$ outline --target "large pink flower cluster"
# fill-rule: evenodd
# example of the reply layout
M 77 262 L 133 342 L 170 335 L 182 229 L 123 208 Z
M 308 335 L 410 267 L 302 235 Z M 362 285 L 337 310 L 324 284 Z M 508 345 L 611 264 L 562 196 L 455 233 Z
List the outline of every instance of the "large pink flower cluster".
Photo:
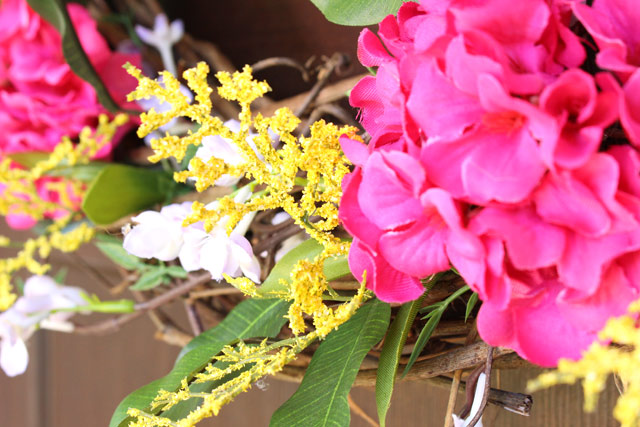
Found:
M 397 14 L 381 21 L 377 35 L 365 28 L 359 39 L 359 58 L 364 65 L 377 68 L 377 75 L 363 78 L 352 91 L 351 104 L 361 109 L 361 120 L 372 141 L 367 145 L 343 138 L 343 150 L 357 168 L 344 179 L 340 218 L 354 238 L 349 260 L 353 273 L 360 278 L 366 270 L 367 285 L 384 301 L 403 302 L 417 298 L 424 291 L 420 279 L 454 266 L 483 301 L 477 321 L 481 337 L 491 345 L 511 347 L 528 360 L 541 365 L 554 365 L 560 357 L 578 358 L 610 316 L 619 315 L 640 293 L 640 155 L 640 11 L 635 0 L 594 0 L 592 7 L 570 0 L 424 0 L 405 3 Z M 574 29 L 585 28 L 598 46 L 581 42 Z
M 98 115 L 104 112 L 91 85 L 74 74 L 64 60 L 61 44 L 61 37 L 54 27 L 42 19 L 30 8 L 25 0 L 3 0 L 0 4 L 0 93 L 0 155 L 26 151 L 51 151 L 63 136 L 75 137 L 83 127 L 95 125 Z M 90 60 L 106 84 L 111 94 L 120 105 L 125 103 L 127 93 L 135 88 L 136 81 L 125 73 L 121 66 L 126 62 L 140 63 L 140 55 L 112 52 L 104 39 L 97 31 L 96 24 L 85 8 L 76 4 L 69 4 L 68 9 L 80 41 Z M 100 153 L 103 157 L 110 151 L 108 147 Z

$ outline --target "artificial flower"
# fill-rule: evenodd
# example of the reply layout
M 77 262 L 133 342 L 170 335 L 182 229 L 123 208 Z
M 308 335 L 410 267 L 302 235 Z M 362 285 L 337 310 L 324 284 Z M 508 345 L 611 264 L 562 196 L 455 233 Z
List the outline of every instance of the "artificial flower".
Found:
M 78 307 L 86 304 L 83 291 L 78 288 L 60 285 L 52 278 L 48 276 L 31 276 L 24 284 L 24 295 L 19 298 L 11 308 L 0 314 L 0 367 L 9 376 L 15 376 L 24 373 L 28 364 L 28 353 L 25 342 L 40 326 L 50 329 L 70 331 L 74 326 L 68 323 L 68 319 L 73 316 L 74 312 L 53 312 L 57 310 Z
M 595 1 L 592 7 L 574 2 L 536 0 L 519 4 L 503 0 L 438 2 L 425 0 L 418 4 L 409 2 L 379 24 L 378 38 L 367 28 L 360 34 L 358 55 L 365 66 L 377 67 L 376 75 L 363 78 L 351 92 L 351 104 L 361 110 L 360 119 L 371 137 L 368 146 L 343 138 L 341 147 L 356 169 L 344 178 L 340 214 L 343 225 L 354 238 L 348 260 L 353 274 L 385 301 L 404 302 L 417 298 L 423 291 L 420 279 L 453 266 L 483 301 L 477 320 L 481 337 L 491 345 L 511 347 L 528 360 L 549 367 L 563 357 L 576 358 L 588 347 L 609 317 L 624 313 L 628 304 L 638 296 L 640 237 L 640 163 L 636 146 L 640 143 L 640 118 L 636 110 L 640 84 L 637 56 L 638 38 L 630 30 L 639 15 L 628 0 Z M 571 26 L 573 10 L 598 44 L 597 62 L 606 71 L 593 75 L 579 69 L 587 56 Z M 626 141 L 609 128 L 619 123 L 630 139 Z
M 86 126 L 94 126 L 98 116 L 105 111 L 98 101 L 92 86 L 74 74 L 64 60 L 60 35 L 52 25 L 45 21 L 30 8 L 25 0 L 4 0 L 0 7 L 0 24 L 3 30 L 0 36 L 0 124 L 4 130 L 0 136 L 0 155 L 28 151 L 51 151 L 64 135 L 73 138 Z M 96 23 L 83 6 L 69 3 L 68 10 L 79 39 L 90 61 L 105 83 L 115 101 L 121 105 L 126 104 L 126 94 L 135 87 L 135 80 L 128 76 L 121 66 L 127 62 L 140 63 L 140 56 L 136 54 L 125 54 L 111 51 L 103 37 L 98 33 Z M 105 157 L 113 146 L 110 144 L 98 153 L 98 157 Z
M 153 28 L 149 29 L 140 25 L 135 25 L 135 32 L 140 38 L 145 43 L 155 47 L 160 53 L 163 63 L 165 69 L 173 75 L 177 75 L 176 65 L 173 57 L 172 46 L 180 40 L 184 34 L 184 23 L 179 19 L 169 23 L 167 16 L 163 13 L 156 15 Z

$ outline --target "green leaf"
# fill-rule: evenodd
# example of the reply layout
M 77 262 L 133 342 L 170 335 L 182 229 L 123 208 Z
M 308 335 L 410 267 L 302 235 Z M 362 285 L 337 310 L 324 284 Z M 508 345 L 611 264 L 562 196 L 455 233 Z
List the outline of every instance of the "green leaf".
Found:
M 122 242 L 116 239 L 116 241 L 98 241 L 95 243 L 99 250 L 116 264 L 119 265 L 128 270 L 133 270 L 141 267 L 145 265 L 139 258 L 128 253 L 122 246 Z
M 188 166 L 192 158 L 195 157 L 196 153 L 200 146 L 191 144 L 187 146 L 186 152 L 184 157 L 180 164 L 180 170 L 184 170 L 188 169 Z
M 409 371 L 413 365 L 424 348 L 436 327 L 440 321 L 444 310 L 437 309 L 431 313 L 428 322 L 427 322 L 419 335 L 404 371 L 402 377 L 404 377 Z
M 365 355 L 381 339 L 389 324 L 390 312 L 390 305 L 376 300 L 359 308 L 353 317 L 327 336 L 326 340 L 320 344 L 313 357 L 298 390 L 272 415 L 270 427 L 287 427 L 302 426 L 306 427 L 327 426 L 349 426 L 350 412 L 347 397 Z
M 188 275 L 188 273 L 183 267 L 179 266 L 172 266 L 168 267 L 165 267 L 165 273 L 173 277 L 178 278 L 186 278 Z
M 407 0 L 311 0 L 314 5 L 322 12 L 329 21 L 340 25 L 365 26 L 378 23 L 389 14 L 396 14 L 401 5 Z
M 111 164 L 103 169 L 95 179 L 87 191 L 82 206 L 83 210 L 89 219 L 98 225 L 107 225 L 129 214 L 139 211 L 156 203 L 163 202 L 175 185 L 171 177 L 166 173 L 117 164 Z
M 455 300 L 463 294 L 470 290 L 469 286 L 465 285 L 456 291 L 444 300 L 420 310 L 422 312 L 426 310 L 432 310 L 422 319 L 428 319 L 428 320 L 418 337 L 408 362 L 403 372 L 402 377 L 406 375 L 415 362 L 433 333 L 447 307 Z
M 93 181 L 98 176 L 101 171 L 109 165 L 109 163 L 103 162 L 92 162 L 88 164 L 72 166 L 64 166 L 56 168 L 46 173 L 48 176 L 61 177 L 68 177 L 87 182 Z
M 118 106 L 111 97 L 96 71 L 93 67 L 78 38 L 67 10 L 66 4 L 72 2 L 68 0 L 27 0 L 32 9 L 43 18 L 54 26 L 60 34 L 62 39 L 62 50 L 65 59 L 74 73 L 84 80 L 91 84 L 95 90 L 99 101 L 107 110 L 114 112 L 119 110 Z
M 38 162 L 44 161 L 48 159 L 51 154 L 47 152 L 32 151 L 28 152 L 14 153 L 5 155 L 13 161 L 28 169 L 33 168 Z
M 151 267 L 148 271 L 144 272 L 136 282 L 136 283 L 129 287 L 130 290 L 138 291 L 142 291 L 152 289 L 162 284 L 163 280 L 166 276 L 167 273 L 164 267 L 152 266 L 148 266 Z
M 257 337 L 275 337 L 280 331 L 286 320 L 284 316 L 288 308 L 288 303 L 278 299 L 250 299 L 242 302 L 235 307 L 219 325 L 194 338 L 185 348 L 186 352 L 181 352 L 171 372 L 166 376 L 138 389 L 125 398 L 116 409 L 109 424 L 110 427 L 126 427 L 132 419 L 126 415 L 128 408 L 148 409 L 151 403 L 160 389 L 174 391 L 178 389 L 183 378 L 191 378 L 197 373 L 203 370 L 211 360 L 224 346 L 236 340 Z
M 299 245 L 284 256 L 274 267 L 267 278 L 259 288 L 259 294 L 268 296 L 269 294 L 281 292 L 286 290 L 284 286 L 280 283 L 280 278 L 289 282 L 291 272 L 295 264 L 302 259 L 307 259 L 311 260 L 316 256 L 321 253 L 323 249 L 322 245 L 313 239 L 309 239 Z M 340 256 L 327 259 L 324 265 L 324 271 L 326 278 L 330 281 L 344 276 L 350 274 L 347 258 L 346 256 Z
M 60 268 L 56 274 L 55 273 L 54 279 L 56 283 L 64 285 L 64 282 L 68 272 L 68 269 L 65 267 L 61 267 L 63 268 Z
M 477 303 L 478 301 L 478 294 L 474 292 L 472 294 L 467 302 L 465 313 L 465 324 L 471 312 Z
M 379 360 L 376 382 L 376 402 L 378 415 L 381 427 L 385 426 L 386 414 L 389 408 L 391 400 L 399 362 L 404 345 L 416 315 L 427 293 L 425 292 L 421 297 L 414 301 L 406 303 L 401 307 L 396 317 L 392 323 L 386 335 Z

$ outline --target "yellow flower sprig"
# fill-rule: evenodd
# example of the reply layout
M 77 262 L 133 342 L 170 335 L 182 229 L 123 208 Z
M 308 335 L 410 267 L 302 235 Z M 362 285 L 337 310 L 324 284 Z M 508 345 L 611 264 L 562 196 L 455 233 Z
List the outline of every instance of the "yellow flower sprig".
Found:
M 269 345 L 264 340 L 260 345 L 253 346 L 240 342 L 235 347 L 227 346 L 222 350 L 222 354 L 213 359 L 216 361 L 232 363 L 224 369 L 217 368 L 212 362 L 207 366 L 203 372 L 196 375 L 192 384 L 198 384 L 222 380 L 228 376 L 238 372 L 249 366 L 251 368 L 241 372 L 229 380 L 207 393 L 191 391 L 187 380 L 183 379 L 181 387 L 177 392 L 170 392 L 163 390 L 157 395 L 152 405 L 152 410 L 158 409 L 166 411 L 181 402 L 197 398 L 202 399 L 202 403 L 184 418 L 178 421 L 136 409 L 129 409 L 128 415 L 137 419 L 128 426 L 133 427 L 167 426 L 190 427 L 195 425 L 204 418 L 217 415 L 222 407 L 233 400 L 237 395 L 249 389 L 253 383 L 268 375 L 273 375 L 281 371 L 285 365 L 294 360 L 301 351 L 319 337 L 315 331 L 306 335 L 285 340 Z
M 69 167 L 89 163 L 91 158 L 103 147 L 111 141 L 118 127 L 126 123 L 128 119 L 126 115 L 122 114 L 111 120 L 105 115 L 100 115 L 98 127 L 95 131 L 88 127 L 84 128 L 79 135 L 79 141 L 75 144 L 67 137 L 63 138 L 46 159 L 38 162 L 30 169 L 13 168 L 11 159 L 7 158 L 0 162 L 0 182 L 4 187 L 0 201 L 0 214 L 26 214 L 37 220 L 43 220 L 46 213 L 52 211 L 67 210 L 67 213 L 63 215 L 47 228 L 46 233 L 36 238 L 31 238 L 24 242 L 21 249 L 16 256 L 0 260 L 0 310 L 6 310 L 13 304 L 17 297 L 11 286 L 12 274 L 24 268 L 33 274 L 45 274 L 50 268 L 49 264 L 36 260 L 36 256 L 45 260 L 53 249 L 68 252 L 74 251 L 82 244 L 92 239 L 96 231 L 84 222 L 66 233 L 62 230 L 70 224 L 74 216 L 74 203 L 71 198 L 82 196 L 83 184 L 70 180 L 64 180 L 48 183 L 48 189 L 58 191 L 61 203 L 54 203 L 42 199 L 37 190 L 37 181 L 48 173 L 60 167 Z M 5 237 L 2 246 L 7 246 L 10 242 Z
M 69 167 L 82 164 L 88 164 L 91 158 L 103 147 L 111 141 L 117 129 L 128 121 L 128 117 L 124 114 L 119 114 L 112 121 L 105 115 L 100 115 L 98 127 L 95 131 L 88 127 L 83 128 L 79 135 L 79 141 L 74 144 L 68 137 L 64 137 L 56 146 L 46 159 L 38 162 L 30 169 L 23 169 L 12 166 L 12 159 L 6 158 L 0 162 L 0 181 L 4 186 L 0 203 L 0 215 L 21 214 L 28 215 L 37 220 L 43 219 L 46 212 L 64 209 L 69 210 L 72 214 L 73 203 L 71 199 L 81 194 L 81 187 L 79 183 L 66 180 L 54 183 L 49 183 L 50 189 L 59 191 L 61 199 L 60 204 L 42 200 L 37 191 L 36 182 L 48 173 L 60 167 Z
M 293 133 L 301 122 L 288 108 L 278 109 L 271 118 L 259 114 L 253 119 L 250 104 L 271 89 L 266 83 L 255 81 L 248 66 L 236 73 L 218 72 L 216 76 L 220 82 L 219 96 L 240 104 L 240 130 L 234 132 L 222 124 L 221 119 L 211 116 L 210 89 L 207 83 L 208 67 L 201 62 L 195 69 L 185 71 L 184 78 L 196 95 L 193 105 L 180 91 L 177 79 L 167 72 L 161 73 L 163 83 L 144 77 L 134 66 L 128 66 L 129 73 L 140 81 L 137 89 L 128 96 L 130 100 L 153 97 L 171 104 L 170 111 L 159 113 L 153 110 L 141 115 L 142 124 L 137 134 L 142 138 L 177 117 L 185 117 L 200 124 L 200 128 L 194 133 L 181 138 L 170 134 L 151 142 L 155 153 L 149 160 L 155 161 L 172 156 L 181 161 L 189 145 L 198 145 L 205 136 L 218 135 L 231 141 L 241 151 L 244 161 L 241 165 L 228 165 L 223 160 L 214 157 L 205 163 L 197 157 L 191 160 L 189 169 L 175 174 L 174 179 L 182 183 L 191 178 L 195 179 L 197 191 L 202 191 L 211 186 L 222 174 L 243 175 L 265 188 L 244 203 L 236 202 L 231 195 L 219 199 L 216 209 L 208 209 L 204 203 L 195 202 L 184 225 L 202 222 L 208 232 L 223 218 L 228 217 L 226 228 L 230 233 L 242 218 L 250 212 L 281 208 L 306 232 L 323 246 L 323 252 L 311 261 L 300 261 L 291 272 L 292 282 L 285 297 L 292 302 L 288 317 L 296 335 L 305 332 L 303 314 L 313 315 L 316 326 L 321 325 L 321 337 L 345 320 L 324 304 L 322 297 L 328 285 L 322 270 L 326 258 L 348 254 L 349 245 L 331 233 L 338 224 L 338 205 L 342 195 L 341 183 L 344 176 L 350 172 L 350 163 L 341 150 L 339 139 L 345 134 L 351 138 L 358 138 L 355 127 L 340 127 L 320 120 L 311 126 L 310 136 L 297 138 Z M 225 278 L 249 295 L 258 296 L 256 286 L 247 278 Z M 277 134 L 282 145 L 280 149 L 273 148 L 270 130 Z M 253 139 L 258 152 L 246 141 L 253 127 L 259 135 Z M 293 193 L 302 178 L 304 184 L 301 197 L 296 198 Z
M 342 135 L 357 139 L 356 128 L 346 126 L 340 127 L 320 121 L 311 126 L 309 137 L 296 137 L 294 133 L 301 121 L 287 108 L 278 109 L 272 117 L 253 116 L 250 107 L 252 102 L 271 89 L 266 83 L 255 81 L 248 66 L 241 72 L 215 74 L 222 85 L 218 88 L 219 96 L 240 104 L 240 128 L 236 133 L 225 126 L 220 119 L 211 115 L 210 89 L 207 83 L 208 67 L 202 63 L 182 74 L 196 96 L 193 104 L 180 92 L 178 80 L 166 72 L 161 73 L 161 82 L 144 77 L 137 68 L 128 65 L 128 72 L 139 80 L 138 88 L 129 95 L 129 100 L 156 97 L 159 101 L 171 104 L 170 111 L 159 113 L 153 110 L 141 115 L 142 124 L 137 133 L 142 138 L 175 118 L 184 117 L 199 124 L 198 130 L 183 137 L 167 134 L 151 142 L 155 154 L 149 158 L 154 162 L 172 156 L 181 161 L 190 145 L 198 145 L 205 136 L 217 135 L 230 141 L 237 147 L 243 158 L 242 164 L 230 165 L 215 156 L 205 162 L 195 156 L 190 162 L 189 169 L 173 175 L 179 183 L 194 179 L 198 192 L 209 188 L 223 175 L 243 176 L 251 180 L 250 189 L 259 188 L 245 203 L 236 202 L 232 195 L 218 199 L 214 210 L 203 203 L 194 203 L 185 225 L 202 222 L 208 232 L 224 217 L 228 233 L 250 212 L 282 208 L 297 224 L 324 248 L 313 260 L 300 260 L 292 269 L 289 282 L 282 281 L 285 291 L 266 295 L 248 278 L 224 278 L 250 296 L 278 297 L 291 302 L 287 316 L 295 337 L 272 345 L 247 346 L 242 343 L 233 348 L 228 347 L 215 359 L 232 363 L 222 370 L 210 365 L 193 379 L 195 383 L 221 380 L 232 373 L 241 372 L 209 393 L 193 393 L 186 378 L 178 391 L 162 391 L 156 398 L 152 411 L 165 410 L 184 400 L 202 398 L 202 404 L 183 419 L 176 421 L 137 409 L 130 409 L 128 414 L 136 420 L 129 425 L 135 427 L 158 426 L 192 426 L 205 417 L 217 414 L 221 407 L 262 377 L 278 372 L 314 340 L 322 338 L 348 320 L 370 295 L 363 282 L 356 295 L 336 307 L 328 307 L 322 297 L 330 289 L 322 268 L 327 259 L 348 254 L 350 244 L 332 234 L 338 224 L 338 207 L 342 194 L 341 181 L 350 170 L 350 164 L 341 149 L 339 140 Z M 304 314 L 312 317 L 315 330 L 303 335 L 305 328 Z M 252 128 L 258 134 L 253 139 L 255 150 L 247 141 Z M 279 136 L 280 148 L 274 147 L 270 131 Z
M 599 334 L 599 342 L 594 342 L 584 354 L 581 359 L 576 361 L 561 359 L 558 364 L 557 370 L 545 373 L 528 383 L 528 389 L 533 391 L 559 384 L 572 384 L 581 380 L 585 397 L 584 410 L 591 413 L 595 408 L 599 395 L 605 388 L 606 382 L 609 375 L 617 375 L 622 381 L 624 390 L 618 399 L 614 411 L 614 417 L 620 422 L 622 427 L 632 427 L 640 425 L 640 356 L 640 328 L 638 324 L 638 317 L 640 313 L 640 300 L 631 304 L 627 315 L 609 319 L 603 330 Z

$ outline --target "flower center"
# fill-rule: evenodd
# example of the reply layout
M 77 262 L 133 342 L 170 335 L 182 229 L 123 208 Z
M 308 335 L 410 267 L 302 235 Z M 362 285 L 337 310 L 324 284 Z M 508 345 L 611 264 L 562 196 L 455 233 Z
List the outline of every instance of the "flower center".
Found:
M 441 230 L 447 228 L 447 226 L 444 220 L 438 211 L 435 206 L 426 206 L 424 209 L 424 213 L 428 220 L 429 227 L 435 230 Z
M 511 133 L 520 129 L 524 124 L 526 120 L 526 116 L 514 111 L 505 111 L 503 112 L 489 112 L 483 115 L 482 119 L 482 123 L 489 131 L 497 133 Z

